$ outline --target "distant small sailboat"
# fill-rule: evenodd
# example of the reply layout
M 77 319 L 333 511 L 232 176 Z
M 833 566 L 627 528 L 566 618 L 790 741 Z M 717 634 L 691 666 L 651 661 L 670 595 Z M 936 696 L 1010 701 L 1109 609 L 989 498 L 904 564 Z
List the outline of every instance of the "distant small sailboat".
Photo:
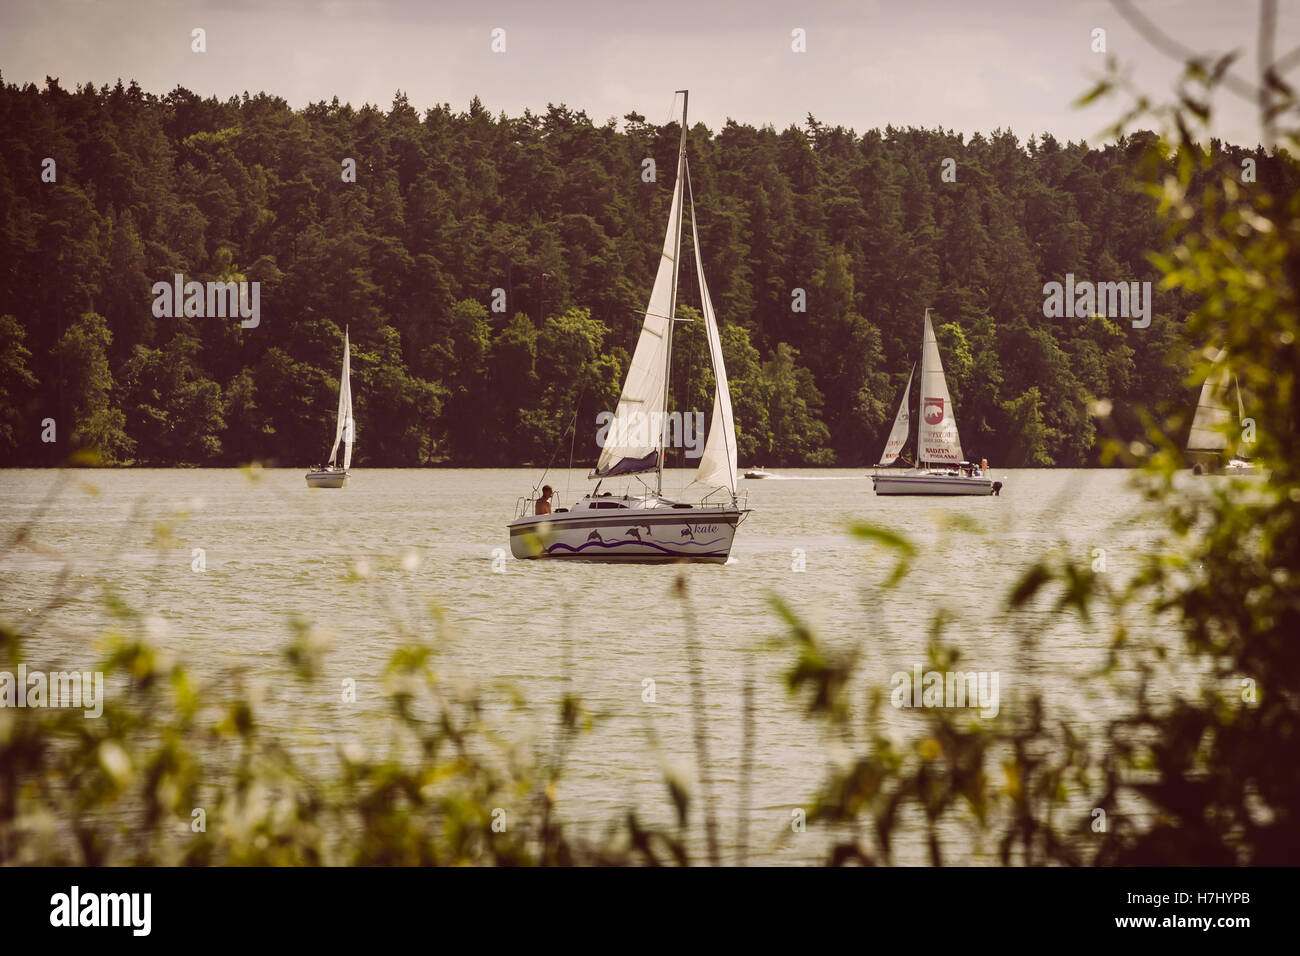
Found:
M 1244 406 L 1239 385 L 1226 362 L 1226 349 L 1220 349 L 1213 359 L 1211 370 L 1202 386 L 1186 446 L 1189 457 L 1193 459 L 1192 472 L 1198 474 L 1219 470 L 1231 474 L 1251 474 L 1257 472 L 1257 466 L 1245 456 L 1228 454 L 1229 436 L 1232 415 L 1228 402 L 1229 387 L 1235 388 L 1239 423 L 1245 419 Z
M 976 466 L 964 460 L 950 394 L 945 379 L 936 339 L 927 308 L 924 319 L 921 364 L 921 416 L 917 436 L 917 468 L 897 473 L 877 473 L 871 476 L 876 495 L 997 495 L 1003 484 L 986 476 L 986 463 Z M 915 370 L 914 366 L 879 464 L 883 466 L 892 465 L 900 456 L 910 434 L 910 393 Z M 936 464 L 947 467 L 928 467 Z
M 349 475 L 355 429 L 350 382 L 350 343 L 348 333 L 345 328 L 345 344 L 340 382 L 336 435 L 327 466 L 323 468 L 315 468 L 306 474 L 307 486 L 314 488 L 341 488 L 345 486 Z M 336 465 L 340 442 L 344 448 L 342 468 Z
M 639 495 L 599 493 L 600 485 L 570 508 L 536 515 L 539 504 L 530 497 L 520 499 L 515 519 L 508 526 L 513 557 L 634 562 L 727 562 L 738 525 L 750 513 L 738 491 L 736 435 L 718 325 L 705 280 L 687 161 L 687 103 L 684 97 L 677 174 L 662 253 L 643 324 L 609 433 L 619 438 L 605 442 L 591 478 L 638 477 L 646 491 Z M 676 321 L 677 294 L 683 212 L 689 209 L 705 336 L 715 381 L 712 417 L 694 483 L 711 490 L 698 505 L 675 500 L 663 496 L 664 422 L 668 410 L 673 328 Z M 656 476 L 654 488 L 639 477 L 650 472 Z

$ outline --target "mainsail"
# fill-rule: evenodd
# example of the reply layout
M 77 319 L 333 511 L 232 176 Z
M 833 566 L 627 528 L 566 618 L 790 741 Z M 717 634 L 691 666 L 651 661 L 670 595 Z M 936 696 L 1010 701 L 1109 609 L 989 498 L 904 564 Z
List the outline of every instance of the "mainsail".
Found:
M 1227 447 L 1227 425 L 1232 419 L 1232 413 L 1227 404 L 1227 386 L 1231 377 L 1226 363 L 1227 349 L 1219 349 L 1210 366 L 1210 372 L 1201 388 L 1201 397 L 1196 403 L 1196 415 L 1192 415 L 1192 431 L 1187 434 L 1187 451 L 1221 451 Z M 1237 398 L 1240 403 L 1240 391 Z
M 964 460 L 949 392 L 943 370 L 937 343 L 927 309 L 925 313 L 921 367 L 921 400 L 918 442 L 918 463 L 933 462 L 955 465 Z
M 666 405 L 668 365 L 667 361 L 673 317 L 683 195 L 683 173 L 685 158 L 683 134 L 676 179 L 661 258 L 640 334 L 621 396 L 594 474 L 600 477 L 649 471 L 658 468 Z
M 355 427 L 353 416 L 352 399 L 350 385 L 350 344 L 348 334 L 345 329 L 345 349 L 340 380 L 338 414 L 336 429 L 336 437 L 330 454 L 329 463 L 331 467 L 335 466 L 340 440 L 344 445 L 344 457 L 342 466 L 345 471 L 350 467 Z
M 915 364 L 909 375 L 909 379 L 891 431 L 878 465 L 889 465 L 896 461 L 908 439 L 910 431 L 910 391 L 915 369 Z
M 1226 349 L 1220 349 L 1212 361 L 1212 368 L 1202 388 L 1189 435 L 1187 445 L 1188 451 L 1223 451 L 1228 446 L 1227 427 L 1231 420 L 1231 413 L 1227 403 L 1227 393 L 1230 377 L 1229 369 L 1226 360 Z M 1237 398 L 1240 405 L 1240 392 Z
M 706 335 L 715 381 L 715 392 L 711 419 L 706 442 L 695 480 L 699 484 L 714 487 L 725 487 L 734 495 L 737 490 L 737 455 L 732 408 L 723 358 L 719 331 L 715 314 L 705 280 L 692 192 L 690 198 L 692 237 Z

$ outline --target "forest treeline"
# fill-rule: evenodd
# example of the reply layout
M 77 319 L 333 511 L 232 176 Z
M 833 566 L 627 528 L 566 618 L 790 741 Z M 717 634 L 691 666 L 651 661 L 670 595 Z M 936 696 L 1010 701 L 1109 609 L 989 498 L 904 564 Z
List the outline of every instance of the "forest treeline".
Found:
M 178 88 L 162 98 L 130 85 L 64 87 L 48 78 L 44 87 L 0 83 L 0 460 L 7 464 L 60 464 L 74 449 L 95 448 L 107 463 L 219 465 L 259 461 L 300 467 L 323 460 L 332 441 L 344 327 L 350 331 L 358 466 L 518 465 L 568 457 L 567 428 L 576 421 L 575 464 L 596 458 L 597 412 L 613 408 L 635 342 L 664 231 L 680 128 L 635 114 L 601 123 L 562 105 L 518 117 L 494 116 L 476 99 L 461 113 L 444 104 L 419 114 L 399 91 L 388 110 L 320 102 L 299 110 L 265 92 L 221 101 Z M 1096 461 L 1093 399 L 1110 399 L 1120 431 L 1140 435 L 1138 408 L 1194 403 L 1177 332 L 1192 304 L 1156 289 L 1151 326 L 1136 330 L 1127 319 L 1043 317 L 1043 284 L 1056 280 L 1155 281 L 1156 202 L 1135 186 L 1144 133 L 1098 148 L 999 131 L 987 136 L 893 127 L 861 134 L 809 118 L 800 128 L 692 125 L 688 147 L 706 276 L 719 317 L 743 463 L 861 465 L 878 457 L 911 366 L 919 357 L 921 317 L 931 307 L 967 455 L 1003 465 L 1079 465 Z M 187 280 L 259 282 L 260 323 L 245 329 L 237 318 L 156 318 L 152 286 L 180 274 Z M 699 324 L 680 325 L 673 374 L 675 407 L 708 412 L 712 383 Z M 1219 164 L 1256 160 L 1258 178 L 1289 175 L 1264 153 L 1213 143 Z M 689 255 L 680 282 L 684 314 L 699 302 Z

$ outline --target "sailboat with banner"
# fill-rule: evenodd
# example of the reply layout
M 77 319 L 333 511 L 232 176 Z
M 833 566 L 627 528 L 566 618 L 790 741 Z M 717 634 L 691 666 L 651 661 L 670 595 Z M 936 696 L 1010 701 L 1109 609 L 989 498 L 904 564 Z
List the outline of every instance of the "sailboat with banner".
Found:
M 986 477 L 986 467 L 973 465 L 964 460 L 952 402 L 942 367 L 937 341 L 927 308 L 924 318 L 920 384 L 921 403 L 917 437 L 917 467 L 897 473 L 885 472 L 871 475 L 876 495 L 995 495 L 1000 493 L 1002 482 Z M 910 396 L 913 377 L 910 373 L 907 387 L 878 465 L 885 466 L 893 465 L 902 454 L 910 436 Z
M 1228 402 L 1230 389 L 1235 390 L 1239 424 L 1246 420 L 1239 383 L 1231 374 L 1226 358 L 1226 349 L 1220 349 L 1213 359 L 1210 372 L 1202 386 L 1186 446 L 1195 474 L 1221 470 L 1229 474 L 1253 474 L 1256 470 L 1256 464 L 1241 454 L 1229 454 L 1228 449 L 1232 415 Z
M 593 491 L 571 507 L 552 512 L 531 497 L 520 498 L 515 519 L 508 524 L 512 554 L 517 558 L 560 558 L 592 561 L 659 562 L 685 561 L 726 563 L 737 527 L 750 511 L 737 487 L 737 451 L 734 421 L 717 320 L 705 280 L 687 159 L 687 91 L 683 92 L 682 126 L 676 177 L 662 252 L 642 327 L 613 420 L 608 425 L 599 460 L 589 477 L 598 481 Z M 676 317 L 683 211 L 689 209 L 702 316 L 715 385 L 710 426 L 693 484 L 709 490 L 697 504 L 671 499 L 664 495 L 663 483 L 673 331 Z M 642 485 L 639 493 L 599 491 L 606 479 L 634 479 Z
M 341 488 L 345 486 L 349 475 L 355 429 L 350 382 L 350 341 L 345 328 L 345 344 L 340 381 L 336 435 L 327 466 L 323 468 L 317 466 L 306 474 L 307 486 L 315 488 Z M 336 464 L 340 444 L 343 444 L 343 459 L 341 468 Z

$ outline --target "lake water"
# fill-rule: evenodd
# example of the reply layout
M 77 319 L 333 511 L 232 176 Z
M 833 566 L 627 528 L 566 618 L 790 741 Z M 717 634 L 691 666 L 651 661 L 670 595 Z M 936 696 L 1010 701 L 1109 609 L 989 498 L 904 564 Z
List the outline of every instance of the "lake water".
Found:
M 863 681 L 888 689 L 891 674 L 925 664 L 929 621 L 940 607 L 952 615 L 944 637 L 962 649 L 962 669 L 999 673 L 1002 710 L 1036 688 L 1087 737 L 1110 716 L 1109 693 L 1082 678 L 1103 662 L 1107 633 L 1066 615 L 1039 614 L 1040 640 L 1028 650 L 1006 626 L 1000 609 L 1015 578 L 1038 555 L 1059 544 L 1089 562 L 1103 550 L 1108 573 L 1127 574 L 1154 537 L 1126 472 L 1102 470 L 995 470 L 1003 495 L 989 498 L 876 498 L 864 470 L 788 470 L 778 478 L 742 482 L 754 511 L 741 527 L 728 565 L 647 566 L 525 561 L 510 559 L 506 523 L 539 476 L 528 470 L 357 470 L 346 490 L 307 490 L 301 469 L 261 471 L 255 480 L 240 470 L 0 471 L 0 538 L 7 541 L 47 495 L 55 495 L 34 536 L 53 553 L 8 553 L 0 564 L 0 615 L 18 622 L 46 599 L 66 558 L 84 590 L 51 617 L 25 649 L 30 669 L 87 668 L 96 660 L 89 639 L 107 626 L 99 585 L 112 585 L 131 606 L 150 613 L 152 637 L 204 676 L 210 696 L 258 692 L 261 723 L 309 755 L 342 738 L 383 746 L 382 673 L 406 626 L 438 640 L 438 671 L 483 686 L 504 741 L 523 746 L 547 743 L 566 681 L 597 720 L 572 751 L 558 794 L 562 816 L 596 834 L 630 805 L 656 823 L 672 819 L 662 780 L 665 765 L 694 773 L 686 608 L 671 586 L 683 574 L 702 665 L 708 748 L 725 859 L 734 856 L 742 728 L 741 689 L 747 670 L 754 679 L 755 728 L 749 860 L 788 863 L 817 859 L 828 834 L 791 832 L 792 811 L 810 805 L 834 748 L 785 691 L 780 675 L 795 656 L 770 600 L 779 595 L 835 647 L 861 646 Z M 333 638 L 317 693 L 278 679 L 294 616 L 312 620 Z M 897 590 L 883 596 L 879 586 L 893 559 L 883 548 L 846 533 L 852 522 L 871 522 L 908 537 L 920 549 L 912 571 Z M 590 488 L 583 473 L 548 475 L 564 507 Z M 901 733 L 916 732 L 915 712 L 887 711 Z M 900 857 L 920 859 L 920 830 L 903 839 Z M 339 702 L 340 681 L 351 678 L 357 685 L 357 704 Z M 682 487 L 684 473 L 668 476 L 666 489 Z

